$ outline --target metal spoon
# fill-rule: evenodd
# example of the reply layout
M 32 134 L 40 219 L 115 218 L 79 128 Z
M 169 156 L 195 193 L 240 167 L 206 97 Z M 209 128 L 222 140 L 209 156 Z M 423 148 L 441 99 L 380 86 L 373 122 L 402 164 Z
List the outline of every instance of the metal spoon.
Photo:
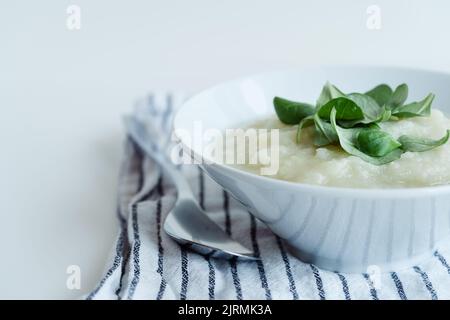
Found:
M 124 120 L 127 131 L 129 135 L 145 153 L 154 160 L 169 177 L 177 188 L 178 197 L 174 207 L 165 220 L 163 228 L 168 235 L 180 244 L 189 246 L 189 248 L 203 255 L 207 255 L 211 257 L 223 258 L 228 259 L 233 257 L 237 257 L 245 259 L 257 260 L 253 252 L 234 240 L 206 215 L 197 202 L 184 176 L 177 170 L 175 166 L 162 149 L 155 141 L 154 137 L 150 135 L 148 127 L 139 120 L 132 116 L 126 116 Z

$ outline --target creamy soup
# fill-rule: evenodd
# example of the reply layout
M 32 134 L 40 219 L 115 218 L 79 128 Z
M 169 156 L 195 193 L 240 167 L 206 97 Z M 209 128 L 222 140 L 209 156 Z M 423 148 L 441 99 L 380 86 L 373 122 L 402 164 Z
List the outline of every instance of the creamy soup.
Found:
M 427 152 L 406 152 L 397 160 L 381 166 L 373 165 L 347 153 L 338 146 L 315 147 L 312 142 L 313 136 L 313 127 L 304 128 L 300 145 L 296 143 L 296 126 L 285 126 L 275 115 L 267 119 L 250 124 L 246 128 L 254 128 L 279 129 L 279 168 L 276 174 L 268 177 L 295 182 L 319 185 L 346 187 L 375 188 L 432 186 L 450 183 L 450 142 Z M 441 111 L 434 109 L 429 117 L 418 117 L 396 121 L 388 121 L 380 124 L 381 128 L 396 138 L 404 134 L 435 139 L 441 138 L 450 127 L 450 120 Z M 234 165 L 233 166 L 256 174 L 260 174 L 263 163 Z M 247 159 L 256 158 L 254 154 L 246 147 Z M 225 153 L 230 151 L 229 146 L 225 148 Z M 269 151 L 271 147 L 270 141 L 268 147 Z M 261 153 L 263 149 L 255 151 Z

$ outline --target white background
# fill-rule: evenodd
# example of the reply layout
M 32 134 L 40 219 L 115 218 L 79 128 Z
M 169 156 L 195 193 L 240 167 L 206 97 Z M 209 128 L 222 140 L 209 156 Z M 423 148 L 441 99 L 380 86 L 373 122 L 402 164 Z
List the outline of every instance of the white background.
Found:
M 450 71 L 450 1 L 423 1 L 401 0 L 391 1 L 342 0 L 317 1 L 169 0 L 161 1 L 53 0 L 0 0 L 0 222 L 0 298 L 74 298 L 89 291 L 99 279 L 116 234 L 115 207 L 116 184 L 123 138 L 120 116 L 128 110 L 135 99 L 153 91 L 196 91 L 227 79 L 262 71 L 314 64 L 369 64 L 406 66 Z M 81 7 L 81 31 L 69 31 L 66 26 L 67 8 L 71 3 Z M 66 286 L 66 267 L 77 264 L 81 269 L 81 290 L 68 290 Z M 381 30 L 367 29 L 367 7 L 376 4 L 381 10 Z

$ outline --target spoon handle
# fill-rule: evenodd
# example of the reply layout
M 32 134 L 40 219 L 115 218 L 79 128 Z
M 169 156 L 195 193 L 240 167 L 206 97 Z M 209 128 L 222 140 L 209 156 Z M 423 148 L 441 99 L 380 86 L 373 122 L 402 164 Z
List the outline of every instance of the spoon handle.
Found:
M 167 174 L 174 184 L 177 190 L 178 196 L 178 200 L 183 199 L 193 199 L 194 196 L 188 183 L 185 178 L 172 162 L 171 160 L 159 146 L 152 142 L 152 136 L 151 138 L 145 126 L 132 116 L 124 116 L 124 124 L 129 135 L 140 148 L 159 165 L 162 170 Z

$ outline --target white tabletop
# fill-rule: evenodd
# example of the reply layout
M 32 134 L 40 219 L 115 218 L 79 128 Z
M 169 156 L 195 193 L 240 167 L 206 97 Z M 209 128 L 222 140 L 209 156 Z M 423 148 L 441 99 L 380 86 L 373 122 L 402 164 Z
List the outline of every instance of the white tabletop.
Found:
M 0 248 L 3 255 L 0 265 L 0 298 L 75 298 L 91 290 L 102 274 L 105 261 L 115 239 L 117 224 L 115 220 L 115 194 L 123 137 L 120 116 L 129 109 L 135 99 L 152 91 L 195 91 L 224 80 L 260 71 L 322 63 L 331 64 L 349 63 L 408 66 L 450 71 L 450 44 L 445 38 L 450 26 L 448 1 L 376 1 L 381 14 L 381 29 L 373 28 L 373 21 L 366 22 L 374 10 L 369 8 L 373 1 L 260 1 L 216 1 L 200 0 L 115 2 L 104 0 L 74 0 L 69 3 L 79 6 L 81 13 L 81 29 L 70 31 L 66 25 L 68 1 L 31 1 L 15 0 L 0 4 L 0 142 L 2 153 L 0 160 L 0 212 L 3 229 L 0 235 Z M 72 265 L 79 266 L 81 271 L 81 289 L 68 290 L 66 269 Z

